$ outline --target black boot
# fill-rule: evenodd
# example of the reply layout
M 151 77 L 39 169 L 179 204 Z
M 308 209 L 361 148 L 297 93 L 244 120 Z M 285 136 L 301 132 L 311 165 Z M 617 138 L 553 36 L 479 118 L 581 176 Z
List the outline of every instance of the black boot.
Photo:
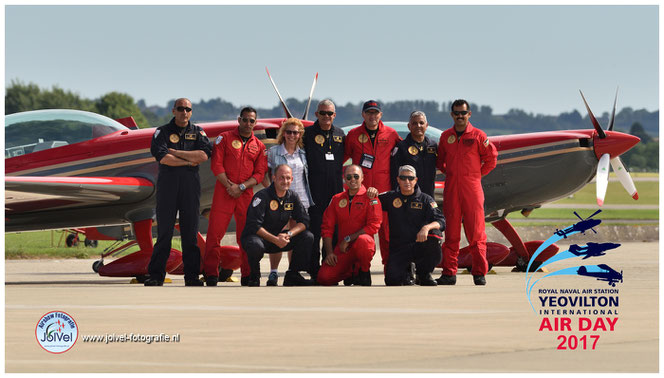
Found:
M 476 276 L 474 274 L 473 278 L 475 286 L 476 285 L 482 285 L 480 286 L 486 285 L 486 280 L 484 275 L 480 275 Z
M 358 276 L 356 282 L 357 285 L 366 286 L 371 286 L 372 282 L 371 281 L 371 275 L 370 271 L 366 271 L 366 272 L 360 270 L 358 274 Z
M 436 280 L 439 286 L 440 285 L 455 285 L 456 283 L 456 275 L 451 276 L 449 275 L 441 275 L 441 277 Z
M 283 286 L 312 286 L 313 282 L 309 279 L 305 279 L 299 272 L 290 270 L 285 273 L 283 284 Z
M 430 273 L 426 273 L 428 274 L 418 275 L 417 280 L 419 285 L 422 286 L 437 286 L 438 284 L 432 277 Z
M 226 282 L 228 278 L 232 277 L 233 271 L 232 269 L 220 269 L 218 277 L 218 282 Z

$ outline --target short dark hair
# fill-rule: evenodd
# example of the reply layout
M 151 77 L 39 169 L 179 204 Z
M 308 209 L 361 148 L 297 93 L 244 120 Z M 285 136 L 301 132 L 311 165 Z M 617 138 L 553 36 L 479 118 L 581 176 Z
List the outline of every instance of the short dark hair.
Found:
M 240 117 L 246 112 L 252 112 L 257 114 L 257 111 L 253 107 L 247 106 L 243 108 L 242 109 L 240 112 Z
M 456 99 L 452 104 L 450 110 L 453 111 L 455 106 L 456 107 L 457 107 L 465 105 L 467 110 L 470 110 L 470 106 L 468 102 L 466 100 L 462 99 Z

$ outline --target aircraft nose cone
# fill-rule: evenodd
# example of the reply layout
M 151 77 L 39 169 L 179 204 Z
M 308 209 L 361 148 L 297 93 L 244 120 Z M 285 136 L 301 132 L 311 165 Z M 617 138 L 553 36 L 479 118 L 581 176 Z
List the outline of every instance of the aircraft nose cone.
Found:
M 600 138 L 596 133 L 594 137 L 594 151 L 598 159 L 603 155 L 608 153 L 612 159 L 619 156 L 627 151 L 637 144 L 641 140 L 638 137 L 628 134 L 612 131 L 605 131 L 606 135 L 606 138 Z

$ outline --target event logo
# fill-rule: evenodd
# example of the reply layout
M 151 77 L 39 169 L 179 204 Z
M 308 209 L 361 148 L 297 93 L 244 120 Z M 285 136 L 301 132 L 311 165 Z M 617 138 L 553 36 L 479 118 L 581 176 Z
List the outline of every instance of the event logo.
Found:
M 597 281 L 605 282 L 612 288 L 578 288 L 562 287 L 538 289 L 538 295 L 536 303 L 540 304 L 539 314 L 544 316 L 540 323 L 539 332 L 561 332 L 557 338 L 560 342 L 557 349 L 596 349 L 600 334 L 588 334 L 584 332 L 614 332 L 618 320 L 619 290 L 615 288 L 618 282 L 623 283 L 623 274 L 605 264 L 574 266 L 553 271 L 532 282 L 533 274 L 530 274 L 531 266 L 537 267 L 536 258 L 548 247 L 558 241 L 579 233 L 584 234 L 590 230 L 597 234 L 595 227 L 601 223 L 601 219 L 592 219 L 602 211 L 598 210 L 585 219 L 574 213 L 580 221 L 566 228 L 558 230 L 533 253 L 526 271 L 526 293 L 532 309 L 537 314 L 531 298 L 531 292 L 536 284 L 546 278 L 567 275 L 571 275 L 591 278 Z M 584 245 L 573 244 L 567 249 L 540 263 L 539 268 L 568 259 L 578 259 L 585 260 L 604 256 L 609 251 L 618 248 L 621 244 L 611 243 L 597 243 L 589 242 Z M 572 334 L 562 334 L 563 332 L 572 332 Z
M 59 311 L 52 311 L 42 316 L 38 322 L 35 331 L 35 335 L 38 343 L 43 349 L 51 353 L 58 354 L 66 352 L 74 346 L 78 338 L 78 327 L 76 322 L 69 314 Z

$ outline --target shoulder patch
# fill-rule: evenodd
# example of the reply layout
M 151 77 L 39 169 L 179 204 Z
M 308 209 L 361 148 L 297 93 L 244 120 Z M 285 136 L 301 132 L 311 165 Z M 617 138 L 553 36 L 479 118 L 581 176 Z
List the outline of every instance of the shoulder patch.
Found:
M 483 143 L 485 147 L 488 147 L 489 143 L 488 137 L 487 139 L 485 139 Z
M 438 208 L 438 206 L 436 202 L 435 201 L 430 203 L 432 209 L 433 208 Z
M 398 147 L 395 146 L 392 151 L 391 154 L 391 156 L 395 156 L 398 150 Z
M 378 204 L 378 200 L 376 199 L 374 199 L 370 201 L 370 205 L 376 205 Z
M 262 201 L 260 197 L 256 197 L 256 199 L 255 197 L 252 203 L 253 208 L 254 207 L 258 206 L 261 202 Z
M 207 136 L 204 130 L 201 129 L 200 131 L 200 135 L 205 136 L 203 137 L 207 137 Z
M 215 143 L 215 145 L 217 145 L 222 141 L 223 137 L 224 136 L 220 135 L 216 138 Z
M 161 130 L 159 129 L 157 129 L 154 134 L 153 137 L 153 138 L 157 138 L 157 137 L 159 134 Z

